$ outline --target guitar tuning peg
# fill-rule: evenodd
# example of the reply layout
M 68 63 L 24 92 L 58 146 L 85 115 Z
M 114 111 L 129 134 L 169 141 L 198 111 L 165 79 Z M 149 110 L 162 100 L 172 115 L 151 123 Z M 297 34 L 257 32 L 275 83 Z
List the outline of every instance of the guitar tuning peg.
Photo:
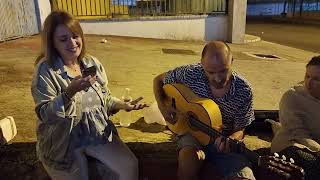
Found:
M 274 153 L 274 157 L 278 158 L 279 156 L 279 154 L 278 153 Z
M 290 163 L 294 164 L 295 162 L 293 158 L 291 158 L 289 159 Z
M 282 155 L 282 160 L 286 161 L 287 157 L 286 159 L 286 156 Z

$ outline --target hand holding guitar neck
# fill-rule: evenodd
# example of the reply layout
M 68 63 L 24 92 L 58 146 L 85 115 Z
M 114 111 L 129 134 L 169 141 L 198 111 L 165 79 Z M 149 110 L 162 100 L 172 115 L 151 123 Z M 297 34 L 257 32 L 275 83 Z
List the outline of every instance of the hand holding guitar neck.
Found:
M 232 149 L 232 145 L 230 141 L 231 141 L 230 137 L 218 136 L 220 137 L 218 137 L 214 140 L 214 144 L 218 152 L 227 153 L 233 152 L 234 150 Z M 221 125 L 216 128 L 216 130 L 221 133 L 222 133 L 222 132 L 225 127 L 224 125 Z
M 230 145 L 230 141 L 229 143 L 230 139 L 229 138 L 219 137 L 216 139 L 215 140 L 214 144 L 218 152 L 226 153 L 230 153 L 231 152 Z

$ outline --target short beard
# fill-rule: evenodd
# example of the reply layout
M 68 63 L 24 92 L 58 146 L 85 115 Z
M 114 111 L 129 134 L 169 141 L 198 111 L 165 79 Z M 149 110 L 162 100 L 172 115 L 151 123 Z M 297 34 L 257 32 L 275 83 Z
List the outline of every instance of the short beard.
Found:
M 226 85 L 226 80 L 223 80 L 223 81 L 219 83 L 215 82 L 213 82 L 209 83 L 215 88 L 217 89 L 221 89 L 225 87 Z

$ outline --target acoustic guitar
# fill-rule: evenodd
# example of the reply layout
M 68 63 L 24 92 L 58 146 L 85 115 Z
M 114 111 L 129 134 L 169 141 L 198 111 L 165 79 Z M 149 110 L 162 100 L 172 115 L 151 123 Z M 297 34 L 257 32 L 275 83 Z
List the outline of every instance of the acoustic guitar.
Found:
M 262 172 L 266 173 L 266 176 L 272 174 L 271 178 L 282 179 L 304 179 L 304 170 L 300 167 L 294 164 L 292 159 L 288 162 L 284 157 L 280 158 L 276 153 L 274 156 L 261 156 L 245 147 L 243 143 L 224 136 L 218 129 L 222 124 L 222 117 L 218 105 L 213 100 L 205 98 L 201 98 L 194 94 L 192 90 L 181 84 L 167 84 L 162 87 L 166 96 L 164 100 L 164 106 L 173 108 L 175 111 L 171 116 L 174 121 L 167 121 L 168 128 L 174 133 L 180 135 L 191 133 L 202 145 L 206 145 L 218 137 L 228 138 L 232 150 L 236 153 L 242 153 L 252 162 L 259 167 Z

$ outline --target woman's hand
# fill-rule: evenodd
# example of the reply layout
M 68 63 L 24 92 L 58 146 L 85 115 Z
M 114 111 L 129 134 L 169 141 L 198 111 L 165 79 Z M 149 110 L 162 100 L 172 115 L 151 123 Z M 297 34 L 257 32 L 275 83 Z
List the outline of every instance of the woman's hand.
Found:
M 148 107 L 148 105 L 144 103 L 142 104 L 139 103 L 139 100 L 140 102 L 143 98 L 144 97 L 141 97 L 137 98 L 137 99 L 130 102 L 124 102 L 124 107 L 123 109 L 128 112 L 134 110 L 138 110 L 142 109 L 146 107 Z
M 69 85 L 66 90 L 66 94 L 67 92 L 68 96 L 73 97 L 76 93 L 81 91 L 84 90 L 88 89 L 91 85 L 95 83 L 97 77 L 95 76 L 92 77 L 90 74 L 89 76 L 85 77 L 78 76 L 73 79 Z

